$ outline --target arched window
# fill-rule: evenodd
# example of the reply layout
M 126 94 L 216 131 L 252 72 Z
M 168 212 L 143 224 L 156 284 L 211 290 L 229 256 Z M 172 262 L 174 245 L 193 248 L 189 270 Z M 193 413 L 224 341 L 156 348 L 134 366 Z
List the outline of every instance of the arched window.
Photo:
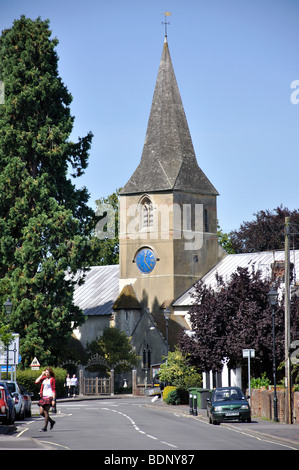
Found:
M 141 217 L 141 229 L 144 228 L 149 228 L 153 226 L 153 205 L 149 197 L 148 196 L 144 196 L 140 201 L 141 209 L 140 213 Z

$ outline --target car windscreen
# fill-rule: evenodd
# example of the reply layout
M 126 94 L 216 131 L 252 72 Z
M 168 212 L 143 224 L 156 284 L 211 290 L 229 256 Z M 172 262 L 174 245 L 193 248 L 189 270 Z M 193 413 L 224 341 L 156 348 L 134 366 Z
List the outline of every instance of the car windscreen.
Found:
M 11 394 L 15 392 L 16 390 L 16 388 L 14 383 L 9 383 L 8 381 L 7 386 L 10 393 Z
M 224 389 L 220 391 L 216 391 L 214 394 L 214 401 L 222 401 L 239 400 L 246 399 L 241 391 L 242 390 L 234 389 Z

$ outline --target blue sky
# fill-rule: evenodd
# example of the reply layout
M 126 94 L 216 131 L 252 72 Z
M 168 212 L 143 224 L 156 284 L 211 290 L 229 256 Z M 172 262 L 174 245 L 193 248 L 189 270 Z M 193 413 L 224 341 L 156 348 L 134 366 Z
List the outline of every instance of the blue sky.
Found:
M 199 165 L 220 193 L 218 200 L 218 217 L 221 228 L 226 232 L 239 228 L 241 223 L 253 219 L 253 214 L 262 209 L 273 209 L 281 204 L 291 209 L 299 209 L 298 195 L 299 155 L 299 104 L 291 103 L 291 83 L 299 78 L 298 46 L 299 42 L 299 0 L 156 0 L 146 1 L 138 0 L 16 0 L 1 0 L 0 30 L 11 27 L 13 21 L 23 14 L 33 19 L 49 19 L 53 36 L 58 37 L 59 74 L 73 96 L 72 113 L 75 117 L 73 140 L 92 131 L 94 135 L 88 167 L 84 176 L 77 180 L 78 187 L 86 186 L 90 193 L 90 205 L 95 208 L 95 199 L 111 194 L 127 182 L 140 161 L 164 39 L 163 14 L 165 10 L 172 12 L 168 29 L 168 43 L 193 142 Z

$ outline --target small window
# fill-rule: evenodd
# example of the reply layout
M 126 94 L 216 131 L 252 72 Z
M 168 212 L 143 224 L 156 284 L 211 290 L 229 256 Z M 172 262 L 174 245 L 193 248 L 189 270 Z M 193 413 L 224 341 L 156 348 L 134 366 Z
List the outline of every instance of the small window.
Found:
M 149 197 L 148 198 L 147 196 L 142 199 L 140 203 L 141 205 L 141 228 L 148 228 L 153 227 L 153 206 L 151 201 Z
M 208 213 L 207 209 L 204 209 L 204 228 L 205 232 L 209 232 L 209 228 Z

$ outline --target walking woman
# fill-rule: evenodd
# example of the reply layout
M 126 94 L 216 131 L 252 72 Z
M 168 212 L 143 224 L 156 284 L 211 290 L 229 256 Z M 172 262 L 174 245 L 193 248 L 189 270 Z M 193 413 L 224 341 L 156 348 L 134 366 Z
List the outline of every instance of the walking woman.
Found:
M 45 417 L 44 426 L 40 431 L 45 433 L 47 429 L 48 422 L 50 422 L 50 429 L 52 429 L 56 422 L 50 418 L 49 413 L 51 406 L 55 406 L 56 398 L 56 389 L 55 378 L 54 373 L 51 367 L 47 367 L 45 371 L 43 371 L 41 375 L 36 379 L 35 383 L 41 383 L 39 406 L 40 406 L 40 415 Z

